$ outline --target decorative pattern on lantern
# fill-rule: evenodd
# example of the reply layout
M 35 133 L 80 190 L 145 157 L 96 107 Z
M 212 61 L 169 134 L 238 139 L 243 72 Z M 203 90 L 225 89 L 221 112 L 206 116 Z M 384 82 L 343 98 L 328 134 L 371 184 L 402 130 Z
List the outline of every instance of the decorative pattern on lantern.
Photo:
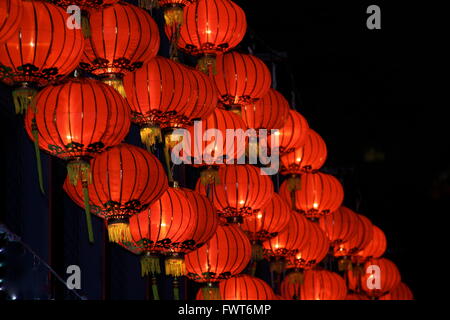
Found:
M 183 137 L 183 153 L 179 156 L 194 166 L 204 166 L 221 165 L 232 161 L 235 163 L 240 159 L 245 156 L 248 141 L 244 134 L 235 136 L 229 139 L 234 143 L 226 143 L 227 129 L 240 131 L 243 133 L 247 128 L 245 124 L 241 118 L 232 112 L 216 108 L 212 114 L 204 120 L 200 121 L 188 128 L 188 132 Z
M 295 255 L 288 258 L 286 268 L 290 269 L 291 268 L 306 270 L 312 268 L 326 257 L 330 247 L 330 243 L 327 237 L 320 227 L 315 222 L 307 221 L 307 227 L 309 230 L 309 240 L 303 247 L 299 248 L 297 253 Z
M 402 282 L 387 294 L 381 297 L 380 296 L 380 300 L 414 300 L 414 297 L 412 292 L 408 286 L 404 283 Z
M 295 151 L 296 148 L 301 148 L 305 143 L 309 130 L 309 126 L 307 121 L 301 114 L 294 110 L 290 110 L 286 121 L 283 127 L 279 131 L 279 151 L 281 155 Z M 272 140 L 268 139 L 268 145 L 270 146 Z
M 287 120 L 290 108 L 290 105 L 283 95 L 274 89 L 270 88 L 268 92 L 258 101 L 256 103 L 244 105 L 241 109 L 241 116 L 248 127 L 257 130 L 262 129 L 266 129 L 270 130 L 275 129 L 281 129 Z
M 274 192 L 273 184 L 269 176 L 261 174 L 260 168 L 250 165 L 228 165 L 219 167 L 217 175 L 218 180 L 211 184 L 204 184 L 201 177 L 197 183 L 196 190 L 205 195 L 211 200 L 215 206 L 220 217 L 224 218 L 229 222 L 242 223 L 243 218 L 256 214 L 269 202 Z
M 385 252 L 387 247 L 387 243 L 386 238 L 383 231 L 374 225 L 372 225 L 373 231 L 373 236 L 371 241 L 360 251 L 355 254 L 352 258 L 353 261 L 357 261 L 362 263 L 371 258 L 380 258 Z
M 131 4 L 124 2 L 120 2 L 113 5 L 89 13 L 89 22 L 91 30 L 90 38 L 86 39 L 84 53 L 79 67 L 101 77 L 104 82 L 112 86 L 125 96 L 125 91 L 123 87 L 122 80 L 124 74 L 135 70 L 141 67 L 155 57 L 159 49 L 160 44 L 159 31 L 156 23 L 150 15 L 144 10 Z
M 221 282 L 219 286 L 220 290 L 221 298 L 224 300 L 272 300 L 274 297 L 274 293 L 271 287 L 264 281 L 258 278 L 248 275 L 243 274 Z
M 282 164 L 280 173 L 284 175 L 293 174 L 301 174 L 307 172 L 313 172 L 319 170 L 324 164 L 327 158 L 327 149 L 324 140 L 313 130 L 309 128 L 303 147 L 297 148 L 292 152 L 284 155 L 280 158 Z
M 22 18 L 23 12 L 23 6 L 21 0 L 5 0 L 0 3 L 0 43 L 5 41 L 9 39 L 12 35 L 16 33 L 19 27 Z
M 347 288 L 344 279 L 336 273 L 325 270 L 316 270 L 309 270 L 305 271 L 303 280 L 299 283 L 293 275 L 295 274 L 289 274 L 283 281 L 281 287 L 281 292 L 282 296 L 288 299 L 301 300 L 345 300 L 347 293 Z
M 217 229 L 215 234 L 204 246 L 186 255 L 186 262 L 187 276 L 191 279 L 205 284 L 204 291 L 204 295 L 208 300 L 218 299 L 219 292 L 216 283 L 221 280 L 230 278 L 238 274 L 243 271 L 250 261 L 251 257 L 251 245 L 249 240 L 240 228 L 236 225 L 220 224 Z
M 92 183 L 89 187 L 89 192 L 90 198 L 93 204 L 102 209 L 101 215 L 106 219 L 108 226 L 108 230 L 109 240 L 113 242 L 124 242 L 131 241 L 131 236 L 129 226 L 129 218 L 145 209 L 157 201 L 167 190 L 168 184 L 164 169 L 159 160 L 153 155 L 145 150 L 132 145 L 124 143 L 110 149 L 94 158 L 91 163 L 92 169 Z M 151 184 L 147 181 L 154 181 Z
M 219 100 L 228 108 L 240 114 L 242 106 L 254 103 L 265 96 L 269 91 L 271 84 L 272 78 L 269 70 L 263 61 L 253 55 L 231 52 L 217 57 L 216 61 L 217 73 L 212 76 L 219 94 Z
M 214 72 L 214 64 L 215 56 L 230 50 L 239 44 L 244 37 L 247 27 L 246 17 L 244 12 L 240 7 L 230 0 L 197 0 L 196 2 L 184 8 L 184 22 L 179 31 L 178 48 L 183 51 L 195 56 L 203 56 L 198 65 L 202 71 L 207 72 L 212 68 Z M 176 28 L 166 26 L 165 30 L 169 39 L 173 39 L 174 35 L 177 31 Z
M 358 222 L 358 218 L 355 212 L 348 208 L 343 206 L 341 207 L 329 215 L 325 216 L 319 220 L 319 225 L 325 233 L 330 241 L 332 246 L 334 247 L 346 242 L 352 237 L 356 229 L 356 226 Z
M 34 101 L 36 108 L 28 110 L 25 117 L 25 128 L 30 138 L 34 141 L 38 165 L 38 170 L 41 189 L 43 190 L 39 148 L 40 148 L 61 159 L 69 161 L 67 166 L 70 182 L 75 185 L 81 179 L 85 201 L 88 201 L 87 186 L 91 181 L 89 160 L 97 154 L 102 152 L 109 147 L 117 145 L 124 139 L 128 132 L 130 124 L 130 111 L 127 102 L 112 88 L 98 81 L 87 79 L 79 79 L 75 78 L 56 85 L 48 86 L 38 93 Z M 89 203 L 85 202 L 87 218 L 90 216 Z M 93 242 L 93 236 L 89 221 L 88 224 L 90 239 Z
M 357 219 L 358 217 L 352 237 L 346 242 L 334 247 L 334 257 L 344 257 L 357 254 L 367 246 L 373 238 L 374 229 L 372 224 L 370 220 L 366 217 L 356 213 Z
M 316 219 L 326 215 L 330 214 L 339 208 L 343 202 L 344 194 L 343 188 L 340 182 L 333 176 L 325 173 L 316 172 L 302 174 L 301 177 L 292 177 L 282 183 L 279 193 L 284 200 L 292 204 L 293 208 L 298 212 L 305 215 L 306 217 Z
M 362 268 L 358 268 L 347 271 L 348 288 L 358 293 L 362 290 L 370 297 L 373 299 L 378 299 L 397 287 L 401 281 L 401 275 L 396 265 L 391 261 L 385 258 L 378 259 L 372 259 L 366 262 Z
M 271 269 L 279 273 L 284 269 L 285 265 L 286 259 L 294 255 L 310 241 L 310 230 L 307 219 L 302 215 L 295 212 L 291 211 L 291 217 L 287 228 L 272 239 L 263 242 L 264 256 L 272 260 Z
M 8 85 L 14 85 L 13 97 L 16 113 L 23 113 L 31 102 L 37 91 L 37 87 L 42 87 L 55 80 L 59 80 L 75 69 L 81 58 L 84 46 L 84 40 L 81 30 L 66 28 L 67 13 L 59 7 L 44 1 L 27 1 L 22 1 L 23 10 L 18 29 L 12 34 L 8 31 L 8 39 L 0 45 L 0 80 Z M 11 7 L 11 17 L 6 20 L 13 23 L 13 18 L 17 18 L 19 8 L 15 5 Z M 10 1 L 12 6 L 16 1 Z
M 194 237 L 194 232 L 199 231 L 197 224 L 200 223 L 197 212 L 189 199 L 186 195 L 187 191 L 177 188 L 169 188 L 160 199 L 155 202 L 150 208 L 134 216 L 130 220 L 130 228 L 132 239 L 135 245 L 145 253 L 141 259 L 142 275 L 152 274 L 156 274 L 160 273 L 159 261 L 158 254 L 166 254 L 168 257 L 165 261 L 165 270 L 167 275 L 180 276 L 186 273 L 184 261 L 184 253 L 189 252 L 197 248 L 196 240 L 204 241 L 199 233 Z M 210 220 L 206 219 L 201 222 L 208 224 Z M 195 194 L 188 197 L 195 197 Z

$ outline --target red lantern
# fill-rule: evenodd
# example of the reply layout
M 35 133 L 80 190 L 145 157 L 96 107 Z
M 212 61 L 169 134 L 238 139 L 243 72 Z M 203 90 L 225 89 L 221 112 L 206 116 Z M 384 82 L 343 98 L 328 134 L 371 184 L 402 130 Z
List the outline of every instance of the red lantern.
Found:
M 357 213 L 358 218 L 353 235 L 348 241 L 339 245 L 334 248 L 334 256 L 337 257 L 355 255 L 365 248 L 368 247 L 367 246 L 373 238 L 373 226 L 370 220 L 366 217 Z
M 409 287 L 404 283 L 402 281 L 401 283 L 387 294 L 381 297 L 380 296 L 380 300 L 414 300 L 413 294 Z
M 347 207 L 342 206 L 330 215 L 325 216 L 319 220 L 319 225 L 326 234 L 331 243 L 332 247 L 337 246 L 348 241 L 353 235 L 355 231 L 358 220 L 357 214 Z
M 191 279 L 205 284 L 204 290 L 204 294 L 207 299 L 219 299 L 218 287 L 214 284 L 221 280 L 230 278 L 238 274 L 243 271 L 250 261 L 251 257 L 251 245 L 247 237 L 238 226 L 234 225 L 223 224 L 218 226 L 215 235 L 201 248 L 186 255 L 186 262 L 187 276 Z
M 309 230 L 309 240 L 303 247 L 299 248 L 298 252 L 294 256 L 290 257 L 288 261 L 287 268 L 310 269 L 323 260 L 326 256 L 328 252 L 330 247 L 330 243 L 328 239 L 325 234 L 319 226 L 314 222 L 307 221 L 307 227 Z
M 281 129 L 287 120 L 290 108 L 289 104 L 282 94 L 271 88 L 260 100 L 253 104 L 244 105 L 241 110 L 241 114 L 244 121 L 248 127 L 257 130 L 262 129 L 266 129 L 270 130 L 275 129 Z
M 286 258 L 294 255 L 310 241 L 310 230 L 308 227 L 308 221 L 304 216 L 294 212 L 291 212 L 291 217 L 287 228 L 275 237 L 263 243 L 264 252 L 267 257 Z
M 201 193 L 208 196 L 212 201 L 217 209 L 219 216 L 225 218 L 230 221 L 241 223 L 243 218 L 258 213 L 270 200 L 273 194 L 273 184 L 269 176 L 262 174 L 260 168 L 250 165 L 231 165 L 221 166 L 218 170 L 218 181 L 212 184 L 205 185 L 200 178 L 195 189 Z
M 289 299 L 300 300 L 343 300 L 346 298 L 347 290 L 344 279 L 336 273 L 325 270 L 310 270 L 305 271 L 303 281 L 299 282 L 295 280 L 294 274 L 288 275 L 282 283 L 281 288 L 282 296 Z
M 226 163 L 235 162 L 244 156 L 248 142 L 244 136 L 237 135 L 230 139 L 234 143 L 226 143 L 227 129 L 244 132 L 247 128 L 242 119 L 237 115 L 229 111 L 222 110 L 216 108 L 212 114 L 207 118 L 188 128 L 188 135 L 183 136 L 183 142 L 186 147 L 183 150 L 183 156 L 187 161 L 195 166 L 212 165 L 218 165 Z
M 216 61 L 217 69 L 217 73 L 212 76 L 218 91 L 220 101 L 227 106 L 240 112 L 242 106 L 254 103 L 266 95 L 270 89 L 271 83 L 271 73 L 263 61 L 253 55 L 234 52 L 230 52 L 218 57 Z
M 260 279 L 249 275 L 240 275 L 224 281 L 219 284 L 221 297 L 224 300 L 272 300 L 274 296 L 274 293 L 272 289 L 267 283 Z
M 293 152 L 297 148 L 301 148 L 305 143 L 306 138 L 309 130 L 309 126 L 307 121 L 301 114 L 294 110 L 289 110 L 289 114 L 285 123 L 283 127 L 279 131 L 279 149 L 280 154 L 283 154 Z M 268 143 L 270 146 L 271 141 L 269 138 Z
M 12 35 L 16 33 L 19 27 L 22 18 L 23 12 L 23 6 L 21 0 L 5 0 L 0 3 L 0 43 L 5 41 L 9 39 Z
M 168 184 L 164 169 L 159 161 L 155 156 L 143 149 L 127 144 L 120 144 L 97 156 L 91 161 L 92 171 L 92 183 L 89 187 L 89 195 L 93 204 L 102 209 L 102 214 L 107 221 L 108 227 L 109 240 L 113 242 L 127 241 L 131 241 L 131 236 L 129 226 L 129 218 L 145 209 L 159 199 L 168 188 Z M 148 181 L 154 181 L 150 185 Z
M 281 174 L 301 174 L 305 172 L 313 172 L 319 170 L 324 164 L 327 158 L 327 149 L 324 141 L 314 130 L 310 129 L 309 130 L 303 147 L 297 148 L 292 152 L 284 155 L 281 158 L 282 165 L 281 168 Z
M 87 192 L 87 186 L 90 182 L 90 166 L 88 162 L 92 157 L 110 147 L 117 145 L 124 139 L 128 132 L 130 124 L 130 111 L 127 103 L 114 89 L 98 81 L 87 79 L 70 79 L 60 84 L 44 88 L 35 98 L 35 110 L 28 110 L 25 119 L 25 128 L 30 138 L 34 140 L 39 169 L 40 165 L 39 147 L 55 156 L 69 161 L 67 167 L 70 180 L 75 186 L 80 178 L 82 184 L 85 201 L 88 201 Z M 40 185 L 43 191 L 42 178 L 42 172 L 39 170 Z M 93 241 L 93 236 L 90 229 L 90 222 L 88 222 L 90 240 Z M 86 202 L 86 213 L 89 221 L 90 213 Z
M 243 10 L 233 2 L 229 0 L 198 0 L 194 3 L 184 8 L 184 23 L 179 30 L 178 48 L 192 55 L 198 56 L 205 55 L 200 64 L 205 72 L 208 69 L 215 56 L 232 49 L 240 43 L 245 34 L 247 26 L 245 14 Z M 166 27 L 166 33 L 170 40 L 177 31 L 176 28 Z
M 36 93 L 36 87 L 47 85 L 49 82 L 61 79 L 75 69 L 81 58 L 84 45 L 83 35 L 80 30 L 66 28 L 67 13 L 63 9 L 44 1 L 27 1 L 22 1 L 23 11 L 19 27 L 5 42 L 0 44 L 0 78 L 5 84 L 18 86 L 13 93 L 14 102 L 17 113 L 23 113 Z M 11 13 L 13 18 L 8 18 L 9 22 L 16 17 L 15 11 L 20 9 L 16 9 Z
M 368 259 L 373 258 L 380 258 L 385 252 L 387 247 L 387 243 L 385 235 L 383 231 L 376 226 L 372 225 L 373 231 L 373 236 L 371 241 L 360 251 L 353 258 L 358 261 L 363 262 Z
M 115 88 L 125 97 L 125 92 L 122 83 L 123 75 L 128 72 L 136 70 L 156 56 L 160 44 L 159 31 L 156 23 L 153 19 L 146 11 L 126 2 L 120 2 L 111 6 L 105 7 L 100 10 L 90 12 L 89 19 L 91 34 L 90 38 L 86 39 L 84 53 L 80 67 L 83 69 L 101 77 L 105 83 L 111 85 Z
M 274 193 L 271 199 L 258 214 L 252 215 L 243 221 L 242 228 L 247 234 L 251 241 L 264 241 L 276 236 L 286 228 L 290 219 L 291 215 L 290 209 L 288 205 L 278 194 Z
M 362 268 L 357 268 L 353 270 L 349 270 L 347 273 L 349 288 L 357 292 L 361 289 L 370 297 L 377 299 L 388 293 L 399 285 L 401 281 L 401 276 L 399 270 L 393 262 L 385 258 L 378 259 L 372 259 L 366 262 Z
M 346 296 L 345 300 L 369 300 L 366 296 L 359 294 L 350 293 Z
M 343 188 L 340 182 L 333 176 L 325 173 L 315 172 L 317 173 L 306 173 L 301 175 L 301 179 L 294 177 L 283 182 L 279 192 L 282 198 L 293 205 L 298 212 L 303 214 L 308 217 L 313 218 L 318 218 L 336 211 L 342 204 L 344 196 Z

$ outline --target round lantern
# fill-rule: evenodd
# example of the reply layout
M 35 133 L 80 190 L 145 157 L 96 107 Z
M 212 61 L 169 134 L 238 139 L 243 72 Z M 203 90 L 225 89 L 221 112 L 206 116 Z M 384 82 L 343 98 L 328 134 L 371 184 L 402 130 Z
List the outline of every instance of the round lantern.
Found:
M 247 26 L 245 14 L 241 8 L 233 2 L 229 0 L 197 0 L 196 2 L 184 8 L 184 22 L 179 31 L 178 48 L 194 56 L 203 56 L 199 64 L 200 69 L 206 72 L 214 65 L 214 57 L 233 48 L 239 44 L 243 38 L 245 34 Z M 176 28 L 166 26 L 166 33 L 170 40 L 177 31 Z
M 253 55 L 234 52 L 230 52 L 216 58 L 217 73 L 212 76 L 218 91 L 220 101 L 226 106 L 240 113 L 242 106 L 254 103 L 265 96 L 269 91 L 271 84 L 271 73 L 263 61 Z M 278 113 L 277 117 L 281 116 Z
M 197 248 L 198 240 L 202 241 L 202 236 L 198 233 L 195 237 L 194 234 L 198 229 L 200 223 L 197 212 L 189 199 L 186 195 L 188 191 L 175 187 L 177 188 L 169 188 L 160 199 L 155 202 L 150 208 L 134 216 L 130 220 L 130 229 L 133 242 L 145 253 L 141 259 L 142 275 L 160 273 L 159 261 L 158 254 L 163 254 L 169 256 L 165 261 L 165 271 L 167 275 L 171 275 L 177 277 L 186 274 L 184 259 L 184 254 Z M 209 228 L 209 218 L 201 221 L 205 225 L 201 225 L 200 228 Z M 189 195 L 189 197 L 195 197 L 195 195 Z
M 366 217 L 357 213 L 357 217 L 358 217 L 352 237 L 346 242 L 334 247 L 334 256 L 337 257 L 348 256 L 357 254 L 367 246 L 373 238 L 373 226 L 370 220 Z
M 262 174 L 260 168 L 250 165 L 242 164 L 244 165 L 228 165 L 219 167 L 217 175 L 218 179 L 212 184 L 204 184 L 201 177 L 197 183 L 196 189 L 201 193 L 208 196 L 214 204 L 220 217 L 227 219 L 226 221 L 242 223 L 243 218 L 256 214 L 269 202 L 273 194 L 273 184 L 269 176 Z
M 315 172 L 317 173 L 307 173 L 303 174 L 299 177 L 292 177 L 282 183 L 279 193 L 284 200 L 293 205 L 298 212 L 310 218 L 319 218 L 333 212 L 339 208 L 343 202 L 344 194 L 343 188 L 340 182 L 333 176 L 325 173 Z
M 274 129 L 281 129 L 287 120 L 290 108 L 289 104 L 282 94 L 272 88 L 256 103 L 244 105 L 241 109 L 241 116 L 248 127 L 256 130 L 263 129 L 271 130 Z
M 372 259 L 366 262 L 361 268 L 357 268 L 347 271 L 347 276 L 349 288 L 358 293 L 362 289 L 367 295 L 373 299 L 377 299 L 387 294 L 401 283 L 401 276 L 399 270 L 393 262 L 385 258 L 381 258 L 379 259 Z
M 358 261 L 363 262 L 368 259 L 373 258 L 380 258 L 385 252 L 387 247 L 387 243 L 385 235 L 383 231 L 376 226 L 372 225 L 373 231 L 373 236 L 371 241 L 360 251 L 356 254 L 353 258 Z
M 309 131 L 309 126 L 307 121 L 301 114 L 294 110 L 290 110 L 286 121 L 283 127 L 279 131 L 279 150 L 280 154 L 283 154 L 293 152 L 297 148 L 301 148 L 304 144 Z M 268 143 L 270 146 L 271 141 L 269 138 Z
M 23 5 L 21 0 L 5 0 L 0 3 L 0 43 L 5 41 L 9 39 L 12 35 L 16 33 L 19 27 L 22 18 L 23 12 Z
M 43 1 L 36 1 L 24 0 L 22 1 L 23 10 L 18 29 L 0 44 L 0 80 L 9 85 L 14 85 L 13 97 L 16 113 L 23 113 L 36 93 L 36 88 L 46 85 L 50 82 L 61 79 L 75 69 L 81 58 L 84 46 L 84 41 L 81 30 L 66 28 L 67 13 L 62 8 Z M 17 1 L 6 1 L 11 3 L 11 17 L 6 20 L 12 22 L 17 16 Z
M 336 273 L 325 270 L 309 270 L 304 273 L 303 281 L 299 282 L 293 277 L 294 273 L 289 275 L 283 280 L 281 287 L 281 293 L 283 297 L 296 300 L 345 300 L 347 293 L 347 288 L 344 279 Z
M 409 287 L 406 284 L 402 282 L 387 294 L 381 297 L 380 300 L 414 300 L 413 294 Z
M 274 296 L 274 293 L 271 287 L 264 281 L 258 278 L 248 275 L 240 275 L 230 279 L 222 281 L 219 286 L 221 298 L 224 300 L 272 300 Z
M 273 238 L 264 242 L 263 241 L 264 255 L 269 258 L 274 258 L 275 262 L 271 267 L 277 271 L 279 271 L 284 268 L 285 259 L 296 254 L 298 250 L 303 248 L 310 240 L 310 230 L 308 227 L 308 221 L 304 216 L 292 211 L 290 220 L 286 229 Z
M 120 144 L 97 156 L 91 161 L 92 173 L 92 183 L 89 187 L 89 195 L 93 204 L 102 209 L 102 214 L 107 221 L 109 240 L 113 242 L 127 241 L 131 241 L 131 236 L 129 226 L 129 218 L 145 209 L 150 205 L 159 199 L 168 188 L 168 184 L 164 169 L 159 161 L 155 156 L 143 149 L 127 144 Z M 151 184 L 147 181 L 154 181 Z
M 70 180 L 72 184 L 76 185 L 78 180 L 81 180 L 86 201 L 88 201 L 87 192 L 87 185 L 91 182 L 89 160 L 97 154 L 103 152 L 106 148 L 117 145 L 124 139 L 128 132 L 130 124 L 130 112 L 128 104 L 114 89 L 98 81 L 86 79 L 71 79 L 57 85 L 51 85 L 43 89 L 35 98 L 35 110 L 29 109 L 26 114 L 25 121 L 25 127 L 28 134 L 35 144 L 40 184 L 42 191 L 43 189 L 39 147 L 56 157 L 69 161 L 67 167 Z M 87 202 L 86 207 L 86 216 L 90 215 Z M 90 238 L 92 242 L 92 232 Z
M 186 262 L 187 276 L 191 279 L 205 284 L 204 290 L 207 295 L 213 299 L 217 298 L 219 293 L 216 283 L 221 280 L 230 278 L 238 274 L 244 270 L 250 261 L 251 257 L 251 244 L 247 237 L 237 225 L 220 224 L 217 228 L 215 235 L 202 247 L 186 255 Z
M 319 225 L 325 233 L 330 241 L 332 246 L 334 247 L 346 242 L 352 237 L 355 231 L 358 220 L 357 214 L 347 207 L 342 206 L 330 215 L 325 216 L 319 220 Z
M 156 23 L 150 15 L 144 10 L 131 4 L 124 2 L 120 2 L 113 5 L 95 11 L 91 11 L 89 15 L 89 22 L 91 30 L 91 36 L 86 40 L 84 53 L 80 65 L 81 68 L 94 74 L 101 77 L 104 82 L 112 86 L 125 96 L 125 92 L 122 82 L 123 75 L 129 72 L 136 70 L 156 56 L 160 44 L 159 31 Z
M 309 230 L 309 240 L 306 244 L 299 248 L 297 253 L 293 256 L 288 259 L 287 268 L 293 268 L 305 270 L 310 269 L 323 260 L 326 256 L 328 252 L 330 247 L 330 243 L 327 237 L 320 227 L 314 222 L 307 221 L 307 227 Z
M 183 144 L 183 154 L 181 155 L 187 163 L 193 164 L 194 166 L 213 165 L 219 165 L 227 163 L 236 163 L 240 158 L 244 157 L 248 141 L 244 135 L 236 135 L 227 139 L 227 130 L 240 131 L 242 134 L 247 128 L 242 119 L 237 115 L 229 111 L 222 110 L 216 108 L 213 113 L 204 120 L 195 122 L 193 126 L 189 127 L 182 140 Z
M 324 164 L 327 158 L 327 149 L 324 140 L 313 130 L 309 128 L 303 147 L 297 148 L 292 152 L 284 155 L 281 158 L 282 165 L 280 173 L 285 175 L 290 174 L 301 174 L 305 172 L 313 172 L 319 170 Z

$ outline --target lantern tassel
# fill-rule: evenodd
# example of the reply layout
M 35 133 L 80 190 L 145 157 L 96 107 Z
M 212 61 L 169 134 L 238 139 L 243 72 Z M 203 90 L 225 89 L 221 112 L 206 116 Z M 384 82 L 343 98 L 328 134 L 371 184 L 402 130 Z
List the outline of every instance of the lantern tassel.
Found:
M 166 142 L 164 146 L 164 154 L 167 170 L 168 180 L 169 182 L 173 182 L 174 181 L 172 171 L 171 165 L 170 148 L 167 137 L 166 136 L 165 142 Z
M 209 284 L 201 289 L 202 290 L 203 298 L 206 300 L 221 300 L 221 297 L 219 288 L 211 283 L 207 283 Z
M 129 223 L 124 221 L 120 221 L 122 222 L 108 222 L 108 231 L 109 241 L 114 243 L 131 242 L 132 240 L 131 234 L 130 232 Z
M 302 272 L 294 272 L 290 274 L 289 275 L 289 283 L 294 284 L 299 284 L 299 285 L 303 284 L 304 280 L 304 273 Z
M 37 93 L 37 90 L 30 88 L 25 85 L 15 90 L 12 92 L 14 107 L 15 105 L 15 113 L 18 114 L 23 114 L 32 103 L 34 97 Z
M 83 160 L 78 160 L 80 161 L 72 161 L 67 164 L 67 168 L 69 180 L 72 185 L 76 186 L 79 180 L 84 181 L 86 181 L 89 185 L 92 181 L 92 180 L 90 168 L 90 164 L 87 162 Z
M 208 75 L 215 75 L 217 74 L 216 63 L 216 57 L 211 55 L 205 55 L 198 60 L 197 65 L 197 69 L 202 72 Z
M 177 278 L 175 277 L 173 281 L 173 292 L 174 300 L 179 301 L 177 300 L 181 300 L 180 299 L 179 282 Z
M 280 260 L 278 259 L 276 260 L 271 262 L 270 265 L 270 269 L 271 273 L 272 271 L 276 273 L 277 274 L 281 274 L 285 266 L 285 264 L 284 260 Z
M 146 253 L 146 254 L 142 256 L 140 261 L 141 263 L 141 276 L 143 277 L 150 274 L 154 275 L 157 274 L 161 274 L 161 270 L 160 266 L 159 257 L 150 253 Z
M 220 180 L 219 176 L 218 171 L 216 168 L 210 167 L 205 170 L 202 171 L 200 175 L 201 175 L 200 180 L 203 185 L 206 186 L 214 184 L 220 184 Z
M 344 259 L 339 260 L 338 265 L 338 270 L 341 271 L 345 271 L 352 270 L 352 265 L 351 260 L 347 258 L 342 258 Z
M 152 152 L 156 143 L 158 143 L 162 142 L 162 137 L 160 128 L 156 126 L 148 126 L 150 127 L 145 127 L 141 128 L 140 132 L 141 138 L 142 143 L 146 146 L 148 151 Z
M 122 79 L 116 76 L 111 76 L 113 77 L 110 77 L 102 79 L 102 82 L 109 85 L 109 86 L 113 87 L 116 91 L 120 93 L 123 98 L 126 98 L 126 94 L 123 83 Z
M 88 232 L 89 241 L 90 243 L 94 243 L 94 236 L 93 232 L 92 221 L 90 205 L 88 187 L 88 183 L 85 181 L 83 181 L 82 184 L 83 197 L 85 210 L 86 220 Z
M 252 260 L 257 261 L 257 262 L 263 260 L 264 249 L 260 243 L 255 242 L 253 243 L 252 244 Z
M 43 183 L 42 162 L 41 163 L 40 151 L 39 147 L 38 140 L 39 137 L 35 118 L 33 118 L 32 121 L 32 132 L 34 140 L 34 144 L 36 159 L 37 170 L 38 172 L 39 187 L 42 194 L 45 194 Z
M 141 8 L 148 10 L 152 10 L 153 8 L 157 8 L 159 7 L 158 2 L 158 0 L 139 0 L 138 2 L 138 6 Z
M 91 30 L 89 18 L 88 13 L 85 11 L 83 11 L 81 17 L 81 27 L 83 35 L 85 39 L 91 38 Z
M 287 188 L 290 193 L 291 197 L 291 200 L 292 210 L 296 210 L 296 191 L 302 190 L 301 189 L 301 178 L 296 176 L 293 176 L 289 178 L 287 184 Z
M 165 260 L 165 271 L 166 275 L 175 277 L 179 277 L 185 275 L 186 273 L 186 269 L 184 259 L 183 257 L 170 257 Z
M 154 274 L 152 277 L 152 283 L 151 287 L 152 285 L 153 300 L 160 300 L 158 289 L 156 276 L 155 278 Z

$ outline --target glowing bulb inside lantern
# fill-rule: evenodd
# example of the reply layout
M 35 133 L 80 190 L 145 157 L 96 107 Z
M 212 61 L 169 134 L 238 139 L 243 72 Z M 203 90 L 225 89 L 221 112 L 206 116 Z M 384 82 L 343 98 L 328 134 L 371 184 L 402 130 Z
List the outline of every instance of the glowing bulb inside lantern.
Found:
M 246 202 L 243 200 L 242 200 L 238 203 L 241 205 L 242 205 Z
M 262 219 L 263 215 L 261 213 L 257 215 L 258 220 L 259 219 Z
M 205 32 L 207 33 L 205 34 L 210 34 L 213 32 L 209 29 L 208 28 Z
M 166 224 L 165 223 L 161 223 L 161 227 L 166 227 Z
M 317 209 L 319 205 L 317 205 L 319 204 L 315 202 L 313 205 L 314 209 Z
M 296 161 L 299 162 L 301 161 L 301 158 L 297 158 Z
M 279 130 L 278 132 L 277 130 L 274 134 L 274 135 L 279 136 L 280 134 Z

